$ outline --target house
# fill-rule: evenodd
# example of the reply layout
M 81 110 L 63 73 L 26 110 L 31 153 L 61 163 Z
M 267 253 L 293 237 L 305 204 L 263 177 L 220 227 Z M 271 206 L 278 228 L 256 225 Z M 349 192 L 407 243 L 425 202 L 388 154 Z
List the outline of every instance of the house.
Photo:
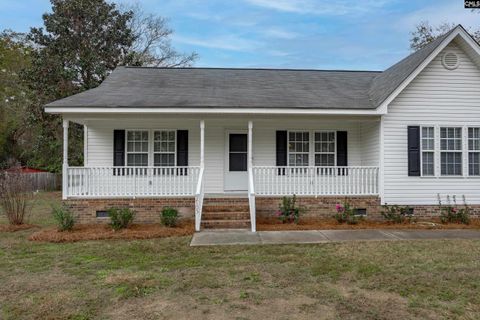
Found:
M 129 206 L 137 210 L 137 220 L 145 222 L 157 221 L 162 206 L 178 207 L 182 213 L 195 215 L 196 228 L 218 226 L 255 227 L 256 217 L 274 213 L 283 196 L 296 194 L 310 214 L 331 216 L 337 202 L 348 201 L 372 218 L 378 217 L 381 203 L 413 206 L 416 216 L 434 215 L 438 194 L 443 200 L 448 195 L 464 196 L 477 213 L 480 207 L 480 47 L 461 25 L 384 71 L 347 71 L 205 68 L 159 68 L 119 67 L 98 87 L 46 105 L 46 112 L 63 115 L 64 137 L 63 198 L 77 213 L 81 222 L 97 222 L 110 206 Z M 69 167 L 67 150 L 69 121 L 85 127 L 84 167 Z

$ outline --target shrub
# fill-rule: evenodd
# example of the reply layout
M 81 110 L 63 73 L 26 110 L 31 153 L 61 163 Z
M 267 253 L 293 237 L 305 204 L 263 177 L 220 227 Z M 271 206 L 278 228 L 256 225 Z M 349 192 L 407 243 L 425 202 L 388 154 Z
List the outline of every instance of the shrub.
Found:
M 355 214 L 355 208 L 351 207 L 349 203 L 345 201 L 343 204 L 336 204 L 336 213 L 333 217 L 337 220 L 337 222 L 341 224 L 345 223 L 350 224 L 357 224 L 361 219 L 362 221 L 363 217 Z
M 405 207 L 396 205 L 383 205 L 382 208 L 381 214 L 384 218 L 386 220 L 395 223 L 400 223 L 411 222 L 412 217 L 411 208 L 408 206 Z
M 33 192 L 30 191 L 30 180 L 26 174 L 22 173 L 18 170 L 17 170 L 0 173 L 0 204 L 3 208 L 8 220 L 11 225 L 20 225 L 24 223 L 28 214 L 29 214 L 32 206 L 33 198 Z
M 437 194 L 439 206 L 440 214 L 440 218 L 442 223 L 455 223 L 470 224 L 470 214 L 471 210 L 467 203 L 464 194 L 463 197 L 464 208 L 459 208 L 457 204 L 455 195 L 452 196 L 453 202 L 452 206 L 450 195 L 447 195 L 447 204 L 443 205 L 439 194 Z
M 283 222 L 281 223 L 290 223 L 295 222 L 293 223 L 298 223 L 300 215 L 300 214 L 304 212 L 306 210 L 302 207 L 298 207 L 296 204 L 296 196 L 294 195 L 291 197 L 283 197 L 279 209 L 276 214 L 277 214 L 278 218 Z
M 129 208 L 111 208 L 107 210 L 109 216 L 111 220 L 110 225 L 112 229 L 117 230 L 124 229 L 129 227 L 133 221 L 135 216 L 135 212 Z
M 170 207 L 166 207 L 162 209 L 161 214 L 161 221 L 162 225 L 169 227 L 174 227 L 177 225 L 178 217 L 178 211 L 175 209 Z
M 52 211 L 53 217 L 56 222 L 58 230 L 63 232 L 64 231 L 68 231 L 72 230 L 75 223 L 75 219 L 73 215 L 69 209 L 63 206 L 56 206 L 51 209 L 53 210 Z

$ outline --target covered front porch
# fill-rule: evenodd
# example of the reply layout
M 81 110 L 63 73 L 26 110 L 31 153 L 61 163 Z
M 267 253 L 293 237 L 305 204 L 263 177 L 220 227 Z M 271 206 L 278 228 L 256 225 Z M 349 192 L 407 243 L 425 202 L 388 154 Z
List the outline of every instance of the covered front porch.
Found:
M 255 230 L 255 198 L 287 195 L 312 196 L 374 196 L 379 194 L 379 164 L 380 118 L 375 116 L 256 116 L 185 116 L 165 115 L 146 118 L 117 115 L 113 118 L 97 116 L 74 116 L 64 119 L 64 162 L 63 199 L 161 198 L 195 197 L 195 216 L 199 230 L 202 213 L 203 199 L 213 195 L 231 195 L 248 197 L 251 225 Z M 85 163 L 83 167 L 69 167 L 68 162 L 68 130 L 70 120 L 84 125 L 84 155 Z

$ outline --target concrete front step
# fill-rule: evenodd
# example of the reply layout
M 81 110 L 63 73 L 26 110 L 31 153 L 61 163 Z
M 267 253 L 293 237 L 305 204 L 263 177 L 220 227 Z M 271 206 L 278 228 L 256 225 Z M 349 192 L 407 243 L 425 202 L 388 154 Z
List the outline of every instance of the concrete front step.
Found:
M 202 227 L 206 229 L 245 229 L 250 228 L 250 221 L 245 219 L 239 220 L 203 220 L 202 218 Z
M 250 216 L 249 212 L 245 211 L 240 212 L 234 211 L 230 212 L 204 212 L 202 215 L 202 220 L 208 221 L 209 220 L 248 220 Z

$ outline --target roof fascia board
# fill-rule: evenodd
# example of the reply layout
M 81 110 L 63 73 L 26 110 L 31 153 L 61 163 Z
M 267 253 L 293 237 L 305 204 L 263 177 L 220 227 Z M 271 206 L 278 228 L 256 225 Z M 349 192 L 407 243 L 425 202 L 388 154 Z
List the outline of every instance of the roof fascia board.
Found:
M 377 115 L 384 114 L 380 109 L 363 109 L 359 110 L 349 109 L 290 109 L 274 108 L 270 109 L 264 108 L 107 108 L 71 107 L 46 107 L 45 110 L 48 113 L 63 114 L 76 114 L 80 113 L 95 114 L 103 113 L 128 114 L 136 113 L 147 114 L 164 114 L 168 113 L 181 114 L 285 114 L 314 115 L 318 114 L 359 115 Z
M 408 76 L 387 99 L 385 99 L 382 103 L 377 109 L 381 110 L 385 110 L 385 114 L 387 111 L 388 105 L 405 89 L 432 60 L 452 41 L 455 37 L 459 35 L 471 45 L 479 53 L 478 45 L 474 44 L 473 46 L 473 41 L 460 26 L 456 28 L 458 29 L 453 32 L 446 38 L 443 41 L 421 64 L 417 67 L 417 69 Z

